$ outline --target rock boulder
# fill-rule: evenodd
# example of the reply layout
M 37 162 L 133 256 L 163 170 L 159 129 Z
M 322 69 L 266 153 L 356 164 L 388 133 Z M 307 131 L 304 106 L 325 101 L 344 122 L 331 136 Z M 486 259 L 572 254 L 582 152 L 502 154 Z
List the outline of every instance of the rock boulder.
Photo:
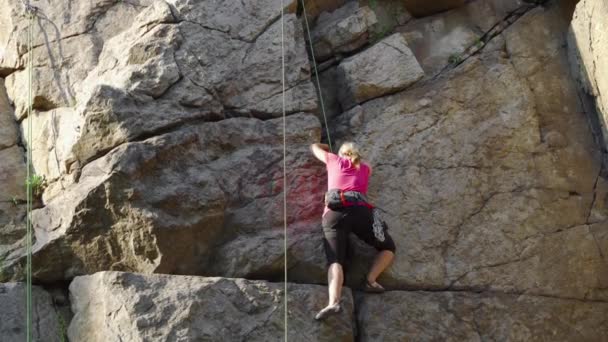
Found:
M 382 40 L 363 52 L 342 61 L 338 67 L 338 78 L 342 86 L 339 93 L 341 105 L 345 110 L 365 101 L 402 90 L 424 77 L 424 73 L 413 54 L 407 45 L 405 38 L 402 34 L 396 33 Z
M 70 341 L 120 341 L 153 340 L 190 341 L 200 340 L 211 341 L 275 341 L 284 339 L 284 288 L 282 284 L 240 279 L 192 277 L 159 275 L 145 276 L 137 274 L 114 272 L 103 272 L 92 275 L 75 278 L 69 287 L 74 317 L 68 329 Z M 288 303 L 288 340 L 293 341 L 354 341 L 352 323 L 354 319 L 353 301 L 349 289 L 344 290 L 342 313 L 329 319 L 325 324 L 316 323 L 312 318 L 316 312 L 326 304 L 326 288 L 321 286 L 289 284 L 287 291 Z
M 333 12 L 329 13 L 324 12 L 319 17 L 314 28 L 311 33 L 313 42 L 313 48 L 317 61 L 322 61 L 336 54 L 343 53 L 347 53 L 363 46 L 368 42 L 370 29 L 377 22 L 375 14 L 369 7 L 365 6 L 360 7 L 357 2 L 349 2 L 344 6 Z
M 360 341 L 401 341 L 405 340 L 428 341 L 485 341 L 506 340 L 510 341 L 549 340 L 557 340 L 570 341 L 574 340 L 597 341 L 603 340 L 608 332 L 604 317 L 608 314 L 608 303 L 588 303 L 572 300 L 530 296 L 486 293 L 446 292 L 439 293 L 425 292 L 407 292 L 396 291 L 376 296 L 357 296 L 357 317 L 360 329 Z
M 608 130 L 605 123 L 608 116 L 608 83 L 608 61 L 608 30 L 604 18 L 608 17 L 608 3 L 600 0 L 583 0 L 578 3 L 571 22 L 568 38 L 568 42 L 573 72 L 585 92 L 594 98 L 604 139 L 604 143 L 608 145 Z
M 26 340 L 27 331 L 26 324 L 26 287 L 24 283 L 0 283 L 0 335 L 3 341 L 22 341 Z M 35 286 L 32 289 L 33 318 L 32 325 L 32 333 L 33 341 L 43 341 L 56 342 L 63 341 L 64 328 L 55 309 L 50 295 L 42 288 Z

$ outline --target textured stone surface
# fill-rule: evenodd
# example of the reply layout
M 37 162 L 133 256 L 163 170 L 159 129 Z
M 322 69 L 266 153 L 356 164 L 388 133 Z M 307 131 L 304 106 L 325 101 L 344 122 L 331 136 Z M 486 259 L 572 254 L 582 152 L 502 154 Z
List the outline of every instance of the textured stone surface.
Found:
M 17 143 L 18 137 L 17 126 L 13 115 L 13 111 L 8 98 L 6 94 L 6 90 L 4 84 L 4 79 L 0 78 L 0 150 L 14 145 Z
M 0 260 L 4 260 L 6 255 L 15 248 L 19 248 L 22 239 L 25 235 L 25 226 L 24 222 L 26 217 L 26 206 L 20 203 L 4 202 L 0 202 Z M 3 263 L 0 263 L 0 274 L 2 274 L 2 270 Z
M 192 125 L 142 141 L 124 144 L 84 167 L 78 182 L 70 185 L 43 208 L 34 212 L 36 239 L 34 250 L 35 277 L 44 281 L 68 279 L 76 275 L 105 270 L 216 275 L 261 278 L 279 274 L 283 268 L 282 173 L 282 128 L 280 119 L 264 121 L 258 119 L 236 118 L 218 122 Z M 287 120 L 288 168 L 289 243 L 301 257 L 290 255 L 294 263 L 310 258 L 310 249 L 297 247 L 315 241 L 319 247 L 317 220 L 322 204 L 322 178 L 315 176 L 321 172 L 323 167 L 313 161 L 307 146 L 320 138 L 320 127 L 317 118 L 311 114 L 290 115 Z M 318 237 L 311 241 L 311 234 Z
M 424 73 L 408 46 L 403 35 L 396 33 L 384 39 L 368 49 L 352 57 L 343 60 L 338 67 L 338 77 L 342 86 L 339 91 L 339 97 L 343 109 L 348 109 L 361 102 L 404 89 L 424 76 Z
M 13 342 L 26 340 L 26 308 L 25 304 L 26 292 L 26 287 L 24 283 L 0 283 L 0 334 L 2 341 Z M 33 317 L 32 332 L 33 341 L 45 341 L 54 342 L 63 341 L 61 328 L 58 317 L 53 305 L 52 300 L 50 295 L 40 287 L 34 286 L 32 290 Z
M 271 1 L 250 2 L 244 7 L 231 2 L 210 1 L 170 3 L 158 0 L 141 1 L 138 6 L 129 3 L 112 1 L 65 8 L 58 6 L 68 13 L 59 18 L 59 10 L 48 8 L 49 4 L 41 4 L 41 12 L 48 16 L 48 23 L 35 29 L 36 37 L 49 36 L 49 25 L 61 20 L 75 20 L 73 26 L 58 26 L 51 38 L 30 52 L 19 50 L 19 62 L 22 67 L 33 52 L 34 65 L 34 105 L 38 127 L 45 132 L 34 144 L 35 151 L 51 151 L 52 158 L 37 155 L 37 166 L 52 184 L 62 176 L 75 172 L 86 163 L 124 142 L 149 136 L 191 120 L 212 121 L 235 116 L 267 118 L 281 116 L 281 28 L 280 13 Z M 315 112 L 317 108 L 314 86 L 310 82 L 310 67 L 307 59 L 301 24 L 293 14 L 285 14 L 285 35 L 287 106 L 287 114 L 303 111 Z M 20 95 L 27 89 L 27 69 L 16 71 L 7 76 L 6 82 L 9 98 L 15 102 L 15 116 L 24 118 L 27 98 Z M 58 148 L 49 137 L 53 126 L 62 130 Z M 10 35 L 16 37 L 23 32 L 16 25 Z M 44 198 L 49 199 L 56 194 L 52 185 Z M 118 16 L 133 17 L 130 21 L 120 20 Z M 61 181 L 70 184 L 72 175 Z
M 21 147 L 16 145 L 11 147 L 0 150 L 0 190 L 0 201 L 11 201 L 14 199 L 22 200 L 26 198 L 25 190 L 26 168 L 23 151 Z
M 435 293 L 427 292 L 407 292 L 395 291 L 377 296 L 368 296 L 357 299 L 358 318 L 360 330 L 360 341 L 402 341 L 406 340 L 427 341 L 494 341 L 498 340 L 513 341 L 602 341 L 608 333 L 608 303 L 598 303 L 542 297 L 484 293 L 480 294 L 452 292 Z
M 311 33 L 316 61 L 322 61 L 338 53 L 346 53 L 354 50 L 366 44 L 369 38 L 369 32 L 372 26 L 377 23 L 376 17 L 373 11 L 367 6 L 360 7 L 357 2 L 350 2 L 332 13 L 322 13 L 317 20 L 315 27 Z
M 90 276 L 76 277 L 70 286 L 72 309 L 75 315 L 68 329 L 70 341 L 125 341 L 150 340 L 192 341 L 196 340 L 259 341 L 274 341 L 284 339 L 284 288 L 282 284 L 240 279 L 212 278 L 158 275 L 146 276 L 135 274 L 112 272 L 102 272 Z M 292 341 L 354 341 L 352 323 L 354 319 L 352 297 L 347 288 L 343 297 L 344 312 L 321 325 L 311 318 L 325 304 L 326 288 L 321 286 L 288 284 L 289 324 L 288 339 Z
M 347 112 L 331 123 L 337 141 L 356 140 L 375 169 L 369 193 L 379 206 L 389 210 L 388 220 L 398 248 L 396 261 L 382 281 L 393 287 L 488 289 L 587 299 L 607 300 L 608 268 L 602 253 L 605 241 L 595 240 L 589 216 L 591 209 L 598 218 L 606 214 L 606 204 L 595 201 L 601 160 L 583 114 L 579 109 L 577 93 L 572 81 L 563 75 L 568 68 L 563 43 L 566 26 L 556 6 L 545 10 L 539 8 L 526 14 L 493 42 L 502 49 L 486 49 L 436 80 L 396 95 L 370 101 Z M 361 268 L 366 259 L 359 258 L 353 265 Z M 504 57 L 503 48 L 509 52 L 510 60 Z M 607 229 L 598 224 L 596 231 Z
M 49 18 L 36 27 L 35 69 L 34 167 L 51 181 L 41 209 L 34 212 L 35 232 L 34 279 L 45 284 L 105 270 L 140 272 L 148 275 L 108 273 L 77 279 L 79 299 L 72 304 L 80 313 L 72 328 L 74 334 L 111 330 L 111 336 L 179 336 L 233 333 L 265 341 L 282 338 L 281 284 L 243 280 L 149 275 L 163 273 L 279 280 L 283 279 L 282 158 L 281 45 L 278 3 L 270 0 L 235 1 L 92 1 L 81 3 L 39 1 Z M 328 60 L 322 77 L 332 90 L 364 90 L 364 100 L 347 102 L 346 111 L 328 95 L 333 142 L 357 141 L 374 169 L 369 197 L 384 209 L 397 245 L 397 260 L 379 282 L 394 290 L 425 289 L 432 293 L 397 292 L 362 299 L 358 305 L 360 336 L 353 336 L 352 308 L 330 323 L 313 325 L 312 316 L 326 301 L 326 287 L 294 284 L 293 312 L 294 340 L 399 340 L 419 338 L 430 340 L 517 340 L 602 339 L 608 289 L 608 184 L 602 164 L 603 150 L 597 146 L 582 109 L 566 55 L 565 41 L 572 1 L 550 1 L 540 7 L 519 1 L 475 0 L 455 9 L 407 23 L 395 37 L 403 37 L 427 77 L 402 90 L 402 83 L 422 71 L 403 73 L 402 55 L 382 42 L 357 47 L 339 68 L 340 55 Z M 288 274 L 290 282 L 322 284 L 326 279 L 320 220 L 325 179 L 324 166 L 309 154 L 307 144 L 319 141 L 321 130 L 300 18 L 285 16 L 287 89 Z M 2 117 L 24 118 L 27 58 L 17 0 L 5 0 L 0 22 L 0 45 L 13 44 L 10 56 L 0 50 L 0 75 L 6 78 L 8 100 L 0 103 Z M 2 280 L 23 278 L 23 204 L 0 200 L 0 251 Z M 353 239 L 355 256 L 347 272 L 347 284 L 358 285 L 374 251 Z M 378 23 L 366 29 L 369 43 L 392 30 L 379 13 L 391 13 L 388 0 L 359 1 L 376 13 Z M 491 29 L 483 48 L 464 55 L 459 63 L 447 63 L 449 57 Z M 0 125 L 1 152 L 15 147 L 15 130 Z M 344 64 L 359 59 L 366 62 L 351 71 L 363 81 L 344 78 Z M 373 90 L 349 86 L 373 82 Z M 404 24 L 400 14 L 389 23 Z M 22 181 L 7 180 L 16 188 Z
M 349 2 L 351 0 L 309 0 L 304 2 L 305 4 L 307 13 L 310 18 L 314 18 L 318 16 L 324 12 L 330 12 L 334 11 Z
M 436 0 L 432 1 L 420 0 L 404 0 L 406 7 L 411 14 L 417 17 L 421 17 L 431 15 L 436 13 L 454 8 L 461 6 L 465 3 L 465 0 Z
M 399 31 L 404 33 L 408 45 L 416 57 L 427 76 L 433 76 L 442 70 L 453 60 L 464 58 L 464 53 L 467 48 L 476 44 L 482 45 L 481 38 L 497 24 L 503 17 L 486 1 L 473 1 L 467 5 L 440 15 L 410 21 L 407 25 L 398 28 Z
M 606 57 L 608 53 L 608 26 L 603 18 L 608 17 L 608 3 L 600 0 L 584 0 L 577 4 L 571 23 L 568 40 L 572 69 L 584 91 L 594 97 L 604 138 L 604 143 L 608 145 L 608 130 L 606 126 L 606 121 L 608 117 L 608 79 L 608 61 Z

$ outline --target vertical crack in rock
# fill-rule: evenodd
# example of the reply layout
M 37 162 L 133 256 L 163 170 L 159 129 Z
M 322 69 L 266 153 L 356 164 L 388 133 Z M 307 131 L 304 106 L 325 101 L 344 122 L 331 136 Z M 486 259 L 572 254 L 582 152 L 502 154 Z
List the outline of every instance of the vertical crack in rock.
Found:
M 604 254 L 603 254 L 601 246 L 592 230 L 590 225 L 588 225 L 587 228 L 588 232 L 594 241 L 595 244 L 598 250 L 599 255 L 607 268 L 608 266 L 608 260 Z

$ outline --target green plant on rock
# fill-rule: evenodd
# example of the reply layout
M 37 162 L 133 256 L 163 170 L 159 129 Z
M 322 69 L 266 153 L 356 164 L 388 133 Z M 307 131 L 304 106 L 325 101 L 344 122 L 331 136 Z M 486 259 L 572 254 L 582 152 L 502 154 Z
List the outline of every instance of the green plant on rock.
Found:
M 461 54 L 455 53 L 451 55 L 450 54 L 448 61 L 451 64 L 458 64 L 462 62 L 463 60 L 463 58 Z
M 58 312 L 57 313 L 59 329 L 59 340 L 62 342 L 66 342 L 67 340 L 67 325 L 65 320 L 62 314 Z
M 31 186 L 32 190 L 32 194 L 34 198 L 39 198 L 41 197 L 44 190 L 47 186 L 47 182 L 45 177 L 40 175 L 35 175 L 35 174 L 31 176 L 26 180 L 26 186 Z
M 4 271 L 4 262 L 5 258 L 4 256 L 0 256 L 0 282 L 4 282 L 6 281 Z

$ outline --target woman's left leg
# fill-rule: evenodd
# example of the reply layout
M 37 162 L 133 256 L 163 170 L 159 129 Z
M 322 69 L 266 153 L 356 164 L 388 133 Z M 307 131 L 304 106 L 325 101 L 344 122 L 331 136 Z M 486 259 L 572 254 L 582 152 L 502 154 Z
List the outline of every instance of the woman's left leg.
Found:
M 378 277 L 385 269 L 389 267 L 394 259 L 394 252 L 390 250 L 383 250 L 378 252 L 372 265 L 368 273 L 367 278 L 368 283 L 373 286 L 377 286 L 376 281 Z
M 374 215 L 372 210 L 366 207 L 358 207 L 353 225 L 352 231 L 357 237 L 375 248 L 378 252 L 372 265 L 366 277 L 367 286 L 371 292 L 380 292 L 384 291 L 383 287 L 377 283 L 377 279 L 381 273 L 387 269 L 394 260 L 396 247 L 394 242 L 388 231 L 387 225 L 381 221 L 376 222 L 377 228 L 374 224 Z

